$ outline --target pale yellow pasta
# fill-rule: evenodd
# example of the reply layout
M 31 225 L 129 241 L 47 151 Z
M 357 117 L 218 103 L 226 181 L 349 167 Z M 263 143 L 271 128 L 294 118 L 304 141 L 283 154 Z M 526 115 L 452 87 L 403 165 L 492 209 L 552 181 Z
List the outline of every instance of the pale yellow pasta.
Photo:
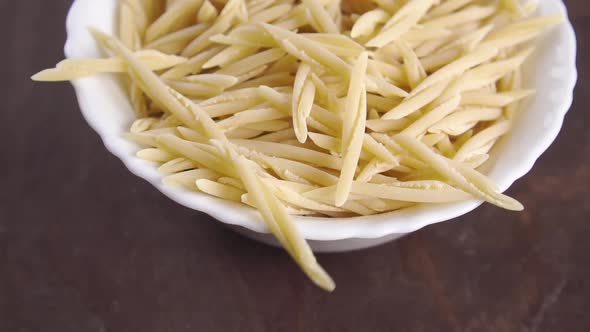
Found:
M 228 103 L 236 103 L 240 102 L 245 104 L 249 103 L 253 103 L 252 105 L 262 104 L 264 100 L 260 94 L 259 96 L 259 88 L 246 88 L 228 91 L 227 91 L 219 95 L 202 101 L 197 104 L 202 109 L 210 107 L 217 106 L 222 107 L 223 104 Z
M 145 32 L 145 30 L 151 21 L 151 19 L 149 16 L 149 9 L 147 5 L 141 0 L 124 0 L 124 3 L 119 4 L 122 6 L 125 4 L 128 5 L 134 18 L 131 19 L 134 24 L 139 37 L 141 38 Z
M 538 0 L 375 0 L 369 1 L 311 0 L 121 0 L 118 15 L 118 39 L 92 29 L 97 42 L 113 57 L 101 59 L 68 59 L 31 77 L 35 80 L 70 80 L 101 73 L 124 74 L 124 89 L 138 118 L 123 136 L 139 145 L 137 157 L 155 164 L 165 184 L 202 193 L 258 209 L 266 226 L 313 282 L 329 291 L 336 286 L 327 273 L 321 268 L 290 215 L 339 218 L 374 215 L 422 204 L 437 204 L 479 199 L 513 211 L 523 209 L 519 202 L 500 193 L 497 186 L 477 170 L 489 160 L 492 149 L 511 128 L 522 100 L 535 92 L 523 86 L 522 67 L 534 49 L 533 39 L 564 18 L 558 16 L 530 17 L 538 5 Z
M 326 108 L 332 110 L 337 109 L 338 105 L 338 101 L 335 92 L 330 90 L 322 79 L 315 74 L 316 73 L 311 73 L 311 79 L 314 85 L 315 90 L 317 95 L 318 101 L 324 104 Z M 312 104 L 312 110 L 314 109 Z
M 510 210 L 522 210 L 523 206 L 517 201 L 496 191 L 496 188 L 489 188 L 489 186 L 482 186 L 480 182 L 476 183 L 471 182 L 452 166 L 452 164 L 423 144 L 410 136 L 400 134 L 396 136 L 396 141 L 423 161 L 429 163 L 433 169 L 453 182 L 463 190 L 477 197 Z
M 472 137 L 463 144 L 455 156 L 454 159 L 458 161 L 464 161 L 469 155 L 472 151 L 485 145 L 485 144 L 495 140 L 509 131 L 511 125 L 509 121 L 501 121 L 501 120 L 493 125 L 483 130 L 477 134 Z
M 282 188 L 286 188 L 299 194 L 301 194 L 313 190 L 318 187 L 310 183 L 292 182 L 294 181 L 276 179 L 276 178 L 269 176 L 263 178 L 263 181 L 273 185 L 273 186 Z
M 374 139 L 374 137 L 366 133 L 363 138 L 363 149 L 370 153 L 374 156 L 379 160 L 395 166 L 399 165 L 399 161 L 397 157 L 396 157 L 383 145 L 379 142 Z
M 386 98 L 375 94 L 367 93 L 367 101 L 368 107 L 377 109 L 380 112 L 385 112 L 390 110 L 401 102 L 402 98 Z
M 331 33 L 337 34 L 340 30 L 336 24 L 332 19 L 322 4 L 315 0 L 303 0 L 302 2 L 303 4 L 309 12 L 315 24 L 318 28 L 318 32 Z
M 327 33 L 303 33 L 299 34 L 319 44 L 324 47 L 330 52 L 340 57 L 358 57 L 360 53 L 364 51 L 364 47 L 353 40 L 344 35 L 339 34 Z
M 208 0 L 204 0 L 198 12 L 197 17 L 197 22 L 200 23 L 206 23 L 214 21 L 217 17 L 219 13 L 216 7 Z
M 537 10 L 539 4 L 539 0 L 530 0 L 521 5 L 522 16 L 524 17 L 528 17 L 535 13 Z
M 221 175 L 214 171 L 207 169 L 191 169 L 193 170 L 184 171 L 169 175 L 163 178 L 162 181 L 165 184 L 171 186 L 181 186 L 195 191 L 199 190 L 196 185 L 196 181 L 202 179 L 206 179 L 214 181 L 220 178 Z
M 323 66 L 330 69 L 336 73 L 347 76 L 350 75 L 350 66 L 346 62 L 327 50 L 318 43 L 293 32 L 275 26 L 264 24 L 263 26 L 278 42 L 285 41 L 289 42 L 299 50 L 303 51 L 312 59 Z M 300 59 L 304 61 L 307 59 Z
M 240 84 L 256 78 L 263 74 L 268 69 L 268 65 L 264 65 L 257 68 L 238 76 L 237 75 L 238 83 L 239 84 Z
M 236 157 L 235 151 L 227 146 L 227 140 L 221 131 L 208 115 L 182 96 L 169 89 L 164 89 L 161 102 L 167 102 L 176 112 L 190 127 L 195 119 L 189 119 L 184 114 L 184 110 L 190 110 L 202 124 L 202 130 L 224 148 L 227 155 L 233 162 L 234 168 L 226 170 L 226 174 L 231 176 L 237 171 L 247 187 L 249 193 L 256 197 L 259 190 L 259 184 L 263 187 L 262 196 L 255 199 L 257 208 L 263 211 L 266 204 L 271 213 L 264 217 L 272 231 L 274 222 L 279 222 L 279 229 L 274 232 L 287 250 L 315 282 L 320 286 L 331 291 L 334 287 L 333 281 L 316 262 L 308 246 L 289 222 L 284 208 L 265 187 L 264 183 L 258 181 L 258 185 L 253 185 L 251 180 L 256 177 L 245 164 L 243 157 Z M 155 75 L 147 70 L 134 58 L 133 54 L 122 47 L 114 40 L 107 38 L 103 41 L 109 42 L 110 46 L 122 54 L 135 69 L 140 79 L 153 84 L 146 84 L 146 90 L 155 88 L 161 82 L 154 80 Z M 158 140 L 172 149 L 178 149 L 182 144 L 182 150 L 193 154 L 198 149 L 193 145 L 189 145 L 171 135 L 165 135 Z M 197 158 L 199 163 L 204 163 L 201 155 Z M 294 245 L 286 240 L 296 241 Z M 281 232 L 280 228 L 284 228 L 285 232 Z M 219 167 L 220 172 L 225 167 Z M 97 36 L 104 38 L 101 34 Z
M 394 82 L 400 85 L 406 85 L 407 79 L 406 75 L 400 68 L 396 66 L 379 60 L 375 60 L 371 59 L 368 65 L 368 72 L 374 75 L 380 74 L 388 78 Z
M 459 105 L 461 100 L 461 96 L 457 95 L 433 109 L 428 112 L 410 125 L 401 132 L 403 134 L 415 137 L 422 135 L 425 132 L 433 125 L 437 122 L 441 120 L 456 109 Z
M 307 118 L 307 125 L 322 132 L 334 136 L 336 136 L 341 130 L 341 121 L 336 114 L 330 112 L 316 105 L 313 105 L 310 117 Z M 258 91 L 262 97 L 268 100 L 275 108 L 282 110 L 287 114 L 291 114 L 291 109 L 292 105 L 290 103 L 289 97 L 271 88 L 263 86 L 258 89 Z
M 449 14 L 464 7 L 469 4 L 474 2 L 474 0 L 449 0 L 445 1 L 441 1 L 441 3 L 433 8 L 428 14 L 426 18 L 433 18 Z
M 432 19 L 425 22 L 424 25 L 427 28 L 450 28 L 458 26 L 467 23 L 476 21 L 480 21 L 492 15 L 497 10 L 495 6 L 469 6 L 467 8 L 454 13 Z
M 429 127 L 428 131 L 432 133 L 440 133 L 442 132 L 454 136 L 458 136 L 473 128 L 478 122 L 491 121 L 496 120 L 502 116 L 503 112 L 501 108 L 479 107 L 466 107 L 453 113 Z
M 514 91 L 496 93 L 476 92 L 467 92 L 462 94 L 462 98 L 461 105 L 465 106 L 466 105 L 478 106 L 487 107 L 504 107 L 513 103 L 521 100 L 534 94 L 534 90 L 512 90 Z
M 158 119 L 149 117 L 147 118 L 142 118 L 135 120 L 131 126 L 130 131 L 132 133 L 139 133 L 147 131 L 150 129 L 157 123 Z
M 137 157 L 144 160 L 149 161 L 155 162 L 164 163 L 176 158 L 177 156 L 167 151 L 156 148 L 147 148 L 149 149 L 144 149 L 137 152 Z
M 294 207 L 288 204 L 283 202 L 285 207 L 285 211 L 291 216 L 315 216 L 319 213 L 312 211 Z M 245 193 L 242 197 L 242 203 L 249 206 L 253 208 L 257 208 L 256 207 L 249 197 L 249 195 Z
M 215 35 L 226 32 L 232 25 L 235 19 L 239 14 L 240 8 L 244 0 L 229 0 L 228 2 L 217 18 L 211 26 L 211 27 L 197 37 L 182 51 L 182 56 L 191 57 L 206 49 L 213 42 L 208 39 Z
M 237 117 L 244 117 L 246 113 L 243 112 L 255 112 L 258 110 L 272 109 L 271 104 L 257 99 L 238 99 L 236 100 L 231 100 L 213 104 L 201 105 L 201 109 L 208 113 L 210 117 L 215 118 L 223 117 L 223 120 L 227 120 L 232 116 L 244 113 Z M 222 121 L 221 119 L 216 121 Z M 251 122 L 250 120 L 245 122 Z
M 417 111 L 430 103 L 440 96 L 448 85 L 448 81 L 445 80 L 432 85 L 426 88 L 422 91 L 406 98 L 397 106 L 383 115 L 382 119 L 387 120 L 396 120 L 401 119 Z
M 169 161 L 160 166 L 158 169 L 159 172 L 164 175 L 168 175 L 177 173 L 198 168 L 198 165 L 194 162 L 185 158 L 180 157 Z
M 498 48 L 488 47 L 481 47 L 450 63 L 426 78 L 420 85 L 413 89 L 410 95 L 414 95 L 430 86 L 450 78 L 452 78 L 462 74 L 467 70 L 480 64 L 496 56 L 498 52 Z
M 311 67 L 305 64 L 302 64 L 297 72 L 294 83 L 292 102 L 292 114 L 294 131 L 299 142 L 303 143 L 306 141 L 308 132 L 307 125 L 307 119 L 311 112 L 314 101 L 316 90 L 315 86 L 310 77 Z
M 426 27 L 420 25 L 410 30 L 403 35 L 402 38 L 404 40 L 414 47 L 419 44 L 427 41 L 436 39 L 445 38 L 450 36 L 454 33 L 451 30 L 438 28 Z
M 310 182 L 325 186 L 332 186 L 338 181 L 338 177 L 318 168 L 305 163 L 282 158 L 270 157 L 258 154 L 258 155 L 254 157 L 255 161 L 259 159 L 269 167 L 271 167 L 275 172 L 279 173 L 283 170 L 289 170 L 302 178 L 304 178 Z
M 249 124 L 273 120 L 283 119 L 286 115 L 282 112 L 273 108 L 263 108 L 261 109 L 256 109 L 248 110 L 237 113 L 230 117 L 225 119 L 218 122 L 219 127 L 225 130 L 233 129 Z
M 305 25 L 309 23 L 308 15 L 306 11 L 300 10 L 302 11 L 294 10 L 285 18 L 276 21 L 276 22 L 272 23 L 277 26 L 288 30 L 292 30 L 300 28 Z
M 198 83 L 224 89 L 231 87 L 236 84 L 238 80 L 235 76 L 222 74 L 200 74 L 194 75 L 186 76 L 183 80 L 193 83 Z
M 411 122 L 411 120 L 406 118 L 403 119 L 391 120 L 381 118 L 379 119 L 371 119 L 367 120 L 366 127 L 375 132 L 383 132 L 400 131 L 408 126 Z
M 209 98 L 218 95 L 224 91 L 224 88 L 196 82 L 192 82 L 171 80 L 166 80 L 165 83 L 170 87 L 186 96 L 194 98 Z
M 265 131 L 254 128 L 248 128 L 246 124 L 244 127 L 237 128 L 226 131 L 225 134 L 228 139 L 250 139 L 258 136 Z
M 121 41 L 125 46 L 132 50 L 137 49 L 140 43 L 141 37 L 139 33 L 136 21 L 137 17 L 136 13 L 132 7 L 127 1 L 124 1 L 120 4 L 119 11 L 118 34 Z
M 240 180 L 234 178 L 228 177 L 219 177 L 217 180 L 217 182 L 221 184 L 228 185 L 235 188 L 240 190 L 245 191 L 245 188 L 243 184 Z
M 343 129 L 342 144 L 343 162 L 340 177 L 336 189 L 336 193 L 335 202 L 336 206 L 341 206 L 345 203 L 350 192 L 350 187 L 352 183 L 360 156 L 363 144 L 367 110 L 365 78 L 368 64 L 368 53 L 364 52 L 359 56 L 351 73 L 351 78 L 343 116 Z
M 275 47 L 277 43 L 263 28 L 255 24 L 248 24 L 246 25 L 238 26 L 231 30 L 227 35 L 219 34 L 212 36 L 209 40 L 219 44 L 233 45 L 240 46 L 269 47 Z
M 260 22 L 269 23 L 275 21 L 280 18 L 286 15 L 294 7 L 290 4 L 279 4 L 269 8 L 261 11 L 254 14 L 249 17 L 249 22 Z
M 292 86 L 294 82 L 294 77 L 291 73 L 287 72 L 280 72 L 272 74 L 270 72 L 270 66 L 261 76 L 247 80 L 235 85 L 232 89 L 242 89 L 246 88 L 266 86 L 274 88 L 286 87 L 287 86 Z
M 444 46 L 439 49 L 439 51 L 443 51 L 455 48 L 460 49 L 466 51 L 471 51 L 475 49 L 478 44 L 493 30 L 494 26 L 490 24 L 484 26 L 472 31 L 467 33 Z
M 374 175 L 389 171 L 400 164 L 394 164 L 381 161 L 375 158 L 366 164 L 361 170 L 356 177 L 356 181 L 361 182 L 367 182 L 371 181 L 371 180 Z
M 318 166 L 336 170 L 340 170 L 342 167 L 342 159 L 338 157 L 308 149 L 279 143 L 259 141 L 241 140 L 233 140 L 234 143 L 249 150 L 267 154 L 271 156 L 285 158 L 297 161 L 303 161 Z
M 257 131 L 261 133 L 266 132 L 276 132 L 292 128 L 292 122 L 285 120 L 269 120 L 262 122 L 258 123 L 254 123 L 244 124 L 243 128 L 252 130 Z M 252 135 L 251 139 L 252 138 L 256 138 L 260 135 Z
M 145 131 L 138 133 L 129 132 L 124 135 L 126 138 L 144 146 L 155 147 L 160 147 L 157 141 L 157 137 L 162 134 L 168 133 L 169 134 L 174 134 L 175 130 L 172 128 L 166 128 L 164 129 L 152 129 L 148 131 Z
M 177 54 L 181 52 L 188 44 L 191 41 L 204 31 L 209 28 L 210 24 L 204 23 L 185 28 L 163 36 L 151 42 L 144 46 L 145 48 L 158 50 L 166 53 L 173 54 Z
M 213 169 L 225 175 L 231 176 L 235 176 L 235 171 L 222 162 L 219 157 L 215 156 L 195 145 L 195 144 L 172 135 L 163 135 L 158 138 L 158 142 L 163 145 L 168 149 L 176 152 L 181 155 L 185 156 L 195 163 L 202 166 L 201 168 Z
M 376 93 L 388 98 L 403 97 L 407 97 L 409 94 L 404 90 L 389 82 L 382 77 L 370 75 L 367 75 L 366 84 L 366 88 L 367 92 Z
M 469 71 L 471 77 L 469 80 L 470 90 L 476 89 L 482 87 L 492 84 L 504 77 L 511 72 L 516 71 L 530 55 L 535 50 L 531 48 L 527 48 L 508 58 L 481 65 Z M 517 90 L 516 86 L 510 90 Z M 502 82 L 498 82 L 499 86 Z
M 380 118 L 380 114 L 379 113 L 376 109 L 372 108 L 373 109 L 370 109 L 368 113 L 367 120 L 378 120 Z M 367 127 L 368 129 L 368 126 Z
M 46 69 L 32 76 L 31 79 L 38 81 L 61 81 L 70 80 L 102 73 L 122 73 L 128 71 L 124 61 L 119 57 L 113 57 L 108 59 L 66 59 L 57 64 L 54 69 Z M 171 55 L 167 55 L 154 50 L 143 50 L 135 53 L 135 56 L 149 69 L 155 71 L 169 68 L 186 62 L 187 58 Z
M 218 74 L 223 74 L 237 76 L 242 75 L 248 72 L 256 69 L 260 67 L 276 61 L 283 57 L 286 54 L 282 50 L 274 48 L 252 55 L 228 65 L 217 71 Z
M 381 24 L 386 23 L 389 19 L 391 17 L 389 13 L 384 10 L 380 8 L 378 8 L 365 13 L 355 22 L 351 32 L 351 37 L 356 38 L 362 36 L 371 35 L 378 25 Z
M 235 202 L 241 202 L 241 198 L 244 193 L 244 191 L 228 185 L 223 184 L 213 181 L 206 179 L 196 179 L 196 185 L 197 189 L 212 196 Z
M 436 148 L 440 151 L 442 155 L 448 158 L 452 158 L 456 154 L 456 150 L 454 146 L 450 140 L 448 136 L 444 135 L 441 140 L 439 140 L 436 144 Z
M 158 16 L 162 14 L 165 8 L 165 2 L 161 0 L 141 0 L 142 7 L 144 12 L 144 14 L 148 23 L 154 21 Z
M 203 66 L 203 69 L 208 69 L 216 67 L 222 68 L 245 58 L 253 55 L 258 52 L 259 48 L 255 46 L 231 45 L 220 52 L 207 61 Z
M 314 145 L 329 152 L 334 155 L 343 154 L 342 145 L 341 139 L 328 135 L 316 133 L 310 133 L 309 136 Z M 367 149 L 362 149 L 359 157 L 361 160 L 370 161 L 373 157 L 372 153 Z
M 180 126 L 176 127 L 176 132 L 169 132 L 172 134 L 176 134 L 176 133 L 180 134 L 179 137 L 184 139 L 190 141 L 198 143 L 207 143 L 208 140 L 207 137 L 200 133 L 188 128 Z
M 402 55 L 404 62 L 404 66 L 409 86 L 413 89 L 421 83 L 425 79 L 427 75 L 425 70 L 420 61 L 416 53 L 402 40 L 396 42 L 396 45 L 400 51 Z
M 393 16 L 385 23 L 384 27 L 377 36 L 370 40 L 366 45 L 370 47 L 382 47 L 394 41 L 409 30 L 425 15 L 427 11 L 433 4 L 436 0 L 415 0 L 408 2 Z
M 425 144 L 431 147 L 437 144 L 441 141 L 449 138 L 448 137 L 448 136 L 442 133 L 435 133 L 433 134 L 425 134 L 420 140 Z
M 254 204 L 264 217 L 269 228 L 294 259 L 314 282 L 319 286 L 327 290 L 333 290 L 335 286 L 334 282 L 322 268 L 318 264 L 311 250 L 295 226 L 291 223 L 284 207 L 273 194 L 268 185 L 264 182 L 249 168 L 247 160 L 242 156 L 236 154 L 232 149 L 225 146 L 226 152 L 236 168 L 238 173 L 248 192 L 251 196 Z
M 146 42 L 150 42 L 156 40 L 156 39 L 185 26 L 191 24 L 191 20 L 194 20 L 203 0 L 179 0 L 168 8 L 167 9 L 162 16 L 161 16 L 147 28 L 144 38 Z
M 273 142 L 277 143 L 283 141 L 291 139 L 296 139 L 295 132 L 291 129 L 293 128 L 288 128 L 288 129 L 276 131 L 271 133 L 265 134 L 255 138 L 254 140 L 258 140 L 262 141 Z
M 553 16 L 548 16 L 530 19 L 508 25 L 499 30 L 492 32 L 484 41 L 482 45 L 500 48 L 512 47 L 530 40 L 538 36 L 544 29 L 562 22 L 564 17 L 557 15 Z
M 332 187 L 325 187 L 317 189 L 302 194 L 306 197 L 317 201 L 322 202 L 329 204 L 333 204 L 335 198 L 336 190 L 336 186 Z M 354 213 L 358 215 L 371 215 L 376 213 L 375 211 L 357 201 L 365 197 L 355 200 L 351 198 L 356 198 L 354 194 L 349 195 L 350 199 L 346 201 L 340 208 Z
M 271 6 L 276 0 L 251 0 L 246 2 L 248 12 L 252 14 L 254 14 Z
M 198 54 L 190 59 L 184 63 L 176 66 L 170 69 L 161 75 L 162 78 L 171 79 L 179 79 L 189 74 L 195 74 L 199 73 L 203 70 L 203 66 L 207 61 L 220 52 L 225 48 L 220 45 L 211 48 L 203 52 Z
M 296 191 L 284 186 L 273 186 L 275 195 L 280 199 L 291 205 L 304 209 L 313 211 L 317 211 L 321 213 L 326 212 L 344 212 L 345 210 L 307 198 L 302 195 Z
M 454 188 L 442 182 L 432 181 L 415 183 L 407 182 L 399 182 L 383 184 L 377 184 L 361 182 L 353 182 L 351 189 L 352 193 L 369 197 L 411 202 L 428 203 L 444 203 L 461 201 L 469 198 L 469 194 Z M 332 192 L 324 190 L 320 193 L 315 193 L 317 190 L 312 193 L 307 194 L 308 197 L 324 196 L 328 199 L 335 197 L 335 192 Z

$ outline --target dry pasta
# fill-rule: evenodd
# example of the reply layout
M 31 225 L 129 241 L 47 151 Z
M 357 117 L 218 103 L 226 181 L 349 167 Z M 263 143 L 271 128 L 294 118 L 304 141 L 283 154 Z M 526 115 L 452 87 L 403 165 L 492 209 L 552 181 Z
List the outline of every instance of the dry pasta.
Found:
M 316 261 L 313 253 L 289 215 L 329 217 L 363 216 L 393 211 L 419 204 L 435 204 L 479 199 L 513 211 L 524 208 L 518 201 L 505 195 L 478 170 L 490 157 L 490 151 L 510 129 L 520 102 L 535 92 L 522 85 L 521 67 L 534 50 L 534 39 L 548 28 L 561 22 L 561 16 L 532 17 L 539 1 L 497 0 L 372 0 L 228 0 L 120 0 L 117 38 L 92 30 L 95 39 L 111 56 L 103 59 L 67 59 L 31 77 L 38 81 L 64 81 L 105 73 L 124 75 L 129 99 L 138 116 L 125 136 L 139 145 L 137 157 L 157 166 L 165 184 L 257 208 L 268 228 L 312 281 L 326 290 L 334 290 L 335 283 Z

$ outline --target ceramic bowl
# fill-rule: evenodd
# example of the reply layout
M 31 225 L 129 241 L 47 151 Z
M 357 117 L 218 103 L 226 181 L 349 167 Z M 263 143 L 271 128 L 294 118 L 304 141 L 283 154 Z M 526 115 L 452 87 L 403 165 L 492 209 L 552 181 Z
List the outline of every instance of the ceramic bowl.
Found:
M 555 139 L 562 125 L 563 119 L 571 104 L 573 90 L 577 76 L 575 63 L 576 53 L 576 43 L 574 31 L 570 23 L 566 21 L 543 37 L 537 51 L 525 67 L 524 86 L 537 89 L 537 94 L 526 103 L 512 131 L 493 150 L 485 172 L 503 191 L 528 172 L 539 157 Z M 256 211 L 250 208 L 203 194 L 163 185 L 156 166 L 152 163 L 141 160 L 135 156 L 140 147 L 122 137 L 134 119 L 134 113 L 116 75 L 99 75 L 73 81 L 82 114 L 93 129 L 99 134 L 108 150 L 120 159 L 132 173 L 146 180 L 171 199 L 189 208 L 206 213 L 244 235 L 262 242 L 276 245 L 274 238 L 268 232 Z M 377 245 L 400 237 L 432 224 L 452 219 L 467 213 L 478 207 L 482 202 L 476 199 L 459 203 L 431 205 L 422 205 L 394 212 L 372 216 L 341 219 L 294 217 L 295 221 L 303 234 L 316 252 L 334 252 L 354 250 Z M 114 33 L 117 0 L 75 0 L 71 8 L 67 20 L 67 40 L 64 51 L 68 58 L 99 57 L 104 56 L 86 28 L 91 26 L 108 33 Z M 567 16 L 565 5 L 560 0 L 544 0 L 540 2 L 539 14 L 560 13 Z

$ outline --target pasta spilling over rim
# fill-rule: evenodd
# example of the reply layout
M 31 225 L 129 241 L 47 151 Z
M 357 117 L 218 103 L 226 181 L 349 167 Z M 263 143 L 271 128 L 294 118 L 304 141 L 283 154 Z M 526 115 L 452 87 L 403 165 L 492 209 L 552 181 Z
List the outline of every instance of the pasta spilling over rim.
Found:
M 488 159 L 489 153 L 499 139 L 510 130 L 521 101 L 535 92 L 521 86 L 521 67 L 535 49 L 534 40 L 548 28 L 563 21 L 561 16 L 534 17 L 538 0 L 369 0 L 120 0 L 117 37 L 91 29 L 92 34 L 110 57 L 101 59 L 67 59 L 31 77 L 39 81 L 65 81 L 101 73 L 121 73 L 138 119 L 131 126 L 127 137 L 144 147 L 136 156 L 159 165 L 165 184 L 183 187 L 257 208 L 268 228 L 314 283 L 331 292 L 336 284 L 317 262 L 289 215 L 340 217 L 376 214 L 406 208 L 413 205 L 454 202 L 476 198 L 510 210 L 523 210 L 521 203 L 505 195 L 478 170 Z

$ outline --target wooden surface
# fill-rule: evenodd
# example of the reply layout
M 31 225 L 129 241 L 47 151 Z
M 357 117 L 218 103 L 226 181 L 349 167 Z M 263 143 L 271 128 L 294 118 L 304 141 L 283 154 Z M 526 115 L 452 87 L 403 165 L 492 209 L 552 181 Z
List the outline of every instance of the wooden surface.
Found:
M 232 233 L 207 216 L 178 206 L 124 168 L 123 164 L 108 153 L 97 136 L 82 119 L 70 84 L 34 84 L 27 78 L 37 70 L 53 65 L 63 57 L 64 21 L 70 0 L 0 0 L 1 68 L 3 83 L 0 121 L 0 331 L 84 332 L 89 331 L 155 332 L 172 331 L 460 331 L 590 331 L 590 130 L 590 87 L 586 78 L 590 72 L 589 43 L 579 42 L 579 82 L 573 107 L 568 115 L 560 137 L 526 177 L 515 184 L 509 193 L 525 203 L 527 211 L 515 214 L 487 205 L 455 221 L 431 226 L 397 242 L 358 252 L 318 256 L 320 261 L 337 281 L 337 290 L 329 295 L 312 286 L 283 252 L 250 241 Z M 590 35 L 590 8 L 586 0 L 568 0 L 568 4 L 580 42 Z

